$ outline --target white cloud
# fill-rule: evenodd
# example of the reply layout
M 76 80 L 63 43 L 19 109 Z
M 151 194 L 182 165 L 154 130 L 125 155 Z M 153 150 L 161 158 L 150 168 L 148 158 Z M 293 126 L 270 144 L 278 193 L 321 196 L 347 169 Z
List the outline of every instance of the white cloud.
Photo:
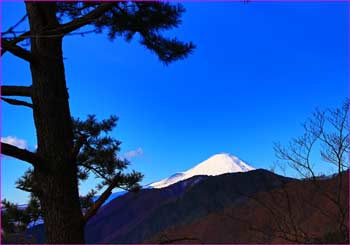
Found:
M 137 148 L 137 149 L 129 151 L 124 153 L 124 157 L 127 159 L 129 159 L 129 160 L 133 158 L 142 156 L 143 154 L 143 149 L 140 147 Z
M 22 139 L 18 139 L 17 137 L 13 136 L 8 136 L 6 137 L 1 137 L 1 142 L 13 145 L 19 147 L 17 148 L 26 149 L 28 146 L 27 141 Z

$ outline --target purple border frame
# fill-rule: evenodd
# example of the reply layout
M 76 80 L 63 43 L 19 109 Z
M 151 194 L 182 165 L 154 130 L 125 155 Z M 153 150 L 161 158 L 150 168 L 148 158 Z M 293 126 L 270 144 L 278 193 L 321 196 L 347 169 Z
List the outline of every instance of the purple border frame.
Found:
M 308 2 L 306 3 L 314 2 L 321 3 L 319 2 L 332 3 L 348 3 L 347 6 L 348 23 L 347 32 L 348 45 L 347 46 L 347 83 L 348 87 L 347 88 L 348 98 L 350 98 L 350 0 L 247 0 L 247 2 L 263 3 L 272 2 L 286 3 L 295 2 Z M 168 0 L 168 2 L 218 2 L 245 2 L 241 0 L 177 0 L 179 1 L 172 0 Z M 0 0 L 0 30 L 2 30 L 2 2 L 24 2 L 19 0 L 5 0 L 7 1 Z M 1 188 L 2 164 L 2 158 L 0 155 L 0 199 L 1 201 L 1 193 L 2 195 Z M 2 108 L 0 102 L 0 136 L 2 136 Z M 0 57 L 0 86 L 2 83 L 2 60 Z M 48 1 L 55 1 L 53 0 L 28 0 L 31 1 L 41 2 Z M 136 0 L 139 1 L 150 2 L 153 0 Z M 350 152 L 348 156 L 349 164 L 350 162 Z M 349 182 L 349 197 L 350 195 L 350 180 Z M 0 201 L 0 213 L 2 209 L 1 207 L 2 205 Z M 349 207 L 349 221 L 350 219 L 350 205 Z M 102 2 L 109 1 L 107 0 L 99 0 Z M 0 229 L 1 227 L 1 217 L 0 215 Z M 95 0 L 83 0 L 86 1 L 97 1 Z M 98 244 L 101 245 L 112 245 L 110 244 Z M 64 0 L 67 1 L 77 1 L 75 0 Z M 347 172 L 350 178 L 350 171 Z M 2 244 L 1 241 L 1 234 L 0 237 L 0 244 Z M 284 243 L 284 245 L 291 245 L 293 244 L 288 244 Z M 143 244 L 146 245 L 154 245 L 152 244 Z M 1 152 L 1 145 L 0 147 L 0 154 Z M 243 244 L 236 244 L 239 245 L 245 245 Z M 0 36 L 0 42 L 1 40 L 1 34 Z M 253 243 L 248 245 L 254 245 Z M 215 244 L 209 244 L 212 245 L 217 245 Z M 350 116 L 348 120 L 350 121 Z M 1 88 L 0 93 L 1 95 Z

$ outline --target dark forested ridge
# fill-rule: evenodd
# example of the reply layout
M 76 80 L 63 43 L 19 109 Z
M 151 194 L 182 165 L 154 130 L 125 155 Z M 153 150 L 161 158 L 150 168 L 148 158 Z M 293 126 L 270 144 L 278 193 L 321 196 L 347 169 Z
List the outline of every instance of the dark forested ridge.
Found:
M 216 176 L 196 176 L 189 179 L 161 189 L 144 189 L 137 193 L 128 193 L 112 201 L 101 209 L 97 215 L 90 220 L 85 229 L 85 238 L 88 243 L 140 243 L 150 239 L 160 232 L 168 228 L 180 225 L 185 225 L 212 213 L 224 210 L 225 208 L 239 205 L 247 200 L 250 196 L 260 192 L 266 192 L 282 186 L 291 181 L 298 181 L 277 175 L 265 170 L 260 169 L 244 173 L 235 173 Z M 39 239 L 42 241 L 43 237 Z
M 333 190 L 337 187 L 338 183 L 342 183 L 342 197 L 340 205 L 346 208 L 349 202 L 349 171 L 329 177 L 320 178 L 316 187 L 310 179 L 299 180 L 283 177 L 262 169 L 242 173 L 234 173 L 215 176 L 197 176 L 161 189 L 144 189 L 137 193 L 129 193 L 115 199 L 101 209 L 98 213 L 87 225 L 85 231 L 85 238 L 90 243 L 165 243 L 169 242 L 188 243 L 298 243 L 331 243 L 336 241 L 340 243 L 348 243 L 348 233 L 342 234 L 338 232 L 339 217 L 335 205 L 331 200 L 335 195 Z M 43 227 L 39 225 L 29 230 L 27 234 L 35 237 L 37 242 L 44 242 Z M 334 193 L 330 197 L 325 193 Z
M 190 243 L 290 243 L 341 243 L 348 244 L 349 240 L 349 217 L 346 216 L 347 232 L 341 234 L 338 227 L 340 222 L 335 203 L 330 200 L 336 196 L 334 191 L 337 187 L 340 178 L 338 176 L 331 179 L 323 179 L 319 182 L 319 186 L 315 187 L 309 180 L 297 181 L 290 181 L 282 188 L 276 188 L 270 191 L 257 193 L 250 198 L 236 205 L 227 206 L 223 209 L 217 210 L 186 223 L 174 225 L 161 231 L 151 238 L 144 241 L 146 243 L 163 243 L 167 242 Z M 341 201 L 341 205 L 344 209 L 348 208 L 349 202 L 349 173 L 348 171 L 341 174 L 343 197 Z M 320 193 L 333 193 L 330 197 Z

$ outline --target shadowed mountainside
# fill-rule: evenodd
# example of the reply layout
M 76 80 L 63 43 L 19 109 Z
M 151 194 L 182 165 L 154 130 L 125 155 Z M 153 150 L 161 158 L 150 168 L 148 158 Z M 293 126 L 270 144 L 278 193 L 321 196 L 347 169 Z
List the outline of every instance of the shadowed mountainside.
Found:
M 319 185 L 316 189 L 311 180 L 299 180 L 283 177 L 262 169 L 242 173 L 232 173 L 215 176 L 196 176 L 161 189 L 144 189 L 137 193 L 128 193 L 115 199 L 102 208 L 98 213 L 86 226 L 85 235 L 88 243 L 221 243 L 278 243 L 340 241 L 345 237 L 337 233 L 336 225 L 340 223 L 336 205 L 324 193 L 332 193 L 337 188 L 339 176 L 318 181 Z M 345 210 L 349 201 L 348 188 L 348 175 L 344 173 L 342 177 L 342 194 L 341 205 Z M 31 230 L 31 234 L 37 233 L 34 237 L 39 237 L 38 242 L 43 242 L 43 226 L 38 226 Z
M 236 205 L 246 201 L 246 197 L 242 197 L 241 193 L 248 195 L 263 191 L 268 191 L 281 186 L 286 182 L 292 180 L 274 174 L 265 170 L 256 170 L 245 173 L 235 173 L 216 176 L 196 176 L 192 178 L 161 189 L 152 189 L 144 190 L 136 194 L 130 193 L 114 200 L 103 208 L 94 219 L 89 222 L 86 228 L 86 238 L 89 243 L 139 243 L 150 238 L 159 232 L 172 226 L 189 223 L 210 213 L 221 210 L 228 206 Z
M 179 240 L 179 242 L 194 243 L 303 243 L 348 243 L 349 215 L 345 213 L 345 223 L 347 226 L 347 234 L 342 234 L 338 231 L 338 227 L 341 222 L 341 216 L 338 211 L 338 207 L 331 199 L 336 198 L 335 191 L 338 187 L 340 177 L 320 181 L 318 187 L 311 181 L 295 181 L 287 183 L 284 188 L 275 189 L 269 192 L 261 192 L 254 195 L 246 201 L 238 205 L 227 207 L 223 210 L 211 213 L 196 220 L 191 223 L 174 226 L 160 232 L 152 238 L 145 241 L 147 243 L 165 243 L 168 241 L 176 241 L 181 238 L 192 238 L 188 240 Z M 342 174 L 342 183 L 341 207 L 344 211 L 348 210 L 349 196 L 349 180 L 348 171 Z

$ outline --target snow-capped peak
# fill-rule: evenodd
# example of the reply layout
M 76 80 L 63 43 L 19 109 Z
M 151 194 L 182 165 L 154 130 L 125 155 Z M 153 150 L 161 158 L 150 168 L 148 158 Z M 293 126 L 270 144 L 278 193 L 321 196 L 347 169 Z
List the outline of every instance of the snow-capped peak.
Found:
M 226 173 L 245 172 L 252 170 L 254 170 L 254 168 L 250 166 L 238 158 L 232 155 L 224 153 L 214 155 L 208 159 L 200 163 L 194 167 L 184 172 L 177 173 L 169 177 L 158 182 L 151 183 L 148 187 L 158 188 L 162 188 L 173 184 L 180 181 L 199 175 L 207 175 L 212 176 L 224 174 Z

